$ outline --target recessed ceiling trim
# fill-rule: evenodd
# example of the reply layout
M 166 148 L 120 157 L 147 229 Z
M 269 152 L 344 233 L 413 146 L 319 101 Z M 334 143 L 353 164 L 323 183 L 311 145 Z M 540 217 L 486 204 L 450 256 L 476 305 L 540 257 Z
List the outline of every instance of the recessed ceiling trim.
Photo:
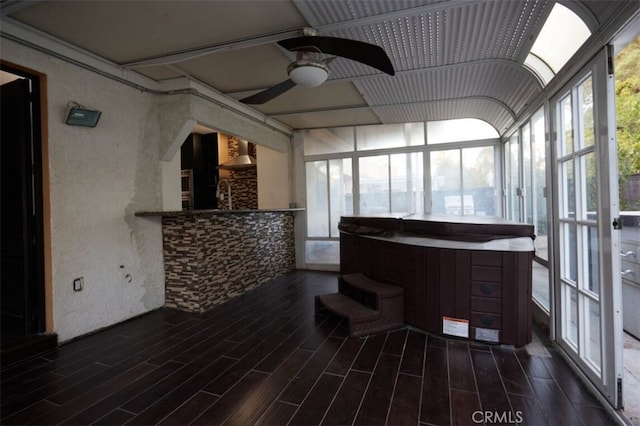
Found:
M 358 105 L 338 106 L 332 106 L 320 108 L 306 109 L 296 110 L 280 111 L 269 114 L 273 117 L 295 114 L 314 113 L 319 112 L 334 111 L 347 110 L 358 108 L 367 108 L 371 106 L 367 104 L 356 104 Z

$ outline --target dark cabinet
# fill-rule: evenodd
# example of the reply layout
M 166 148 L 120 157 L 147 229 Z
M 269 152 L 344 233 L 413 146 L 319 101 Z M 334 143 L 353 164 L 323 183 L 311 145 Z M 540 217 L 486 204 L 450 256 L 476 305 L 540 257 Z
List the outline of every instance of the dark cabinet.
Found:
M 197 134 L 190 134 L 181 147 L 181 167 L 183 171 L 183 178 L 187 177 L 190 181 L 187 185 L 183 180 L 183 208 L 185 208 L 185 201 L 189 200 L 189 208 L 200 210 L 203 209 L 217 209 L 216 187 L 219 179 L 218 160 L 218 140 L 217 133 L 203 135 Z M 188 188 L 186 192 L 184 188 Z

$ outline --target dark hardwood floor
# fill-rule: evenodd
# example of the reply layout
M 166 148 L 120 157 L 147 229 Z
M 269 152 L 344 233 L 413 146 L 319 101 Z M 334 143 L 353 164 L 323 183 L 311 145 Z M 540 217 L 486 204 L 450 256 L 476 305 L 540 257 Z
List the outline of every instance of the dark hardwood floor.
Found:
M 408 328 L 360 339 L 348 339 L 343 324 L 331 317 L 314 315 L 313 294 L 337 290 L 337 274 L 300 271 L 281 277 L 202 316 L 162 309 L 96 333 L 2 370 L 1 425 L 14 424 L 132 424 L 136 425 L 227 424 L 327 424 L 332 425 L 517 423 L 539 425 L 572 425 L 615 424 L 600 404 L 575 377 L 553 347 L 543 347 L 543 356 L 530 355 L 531 350 L 506 348 L 429 335 Z

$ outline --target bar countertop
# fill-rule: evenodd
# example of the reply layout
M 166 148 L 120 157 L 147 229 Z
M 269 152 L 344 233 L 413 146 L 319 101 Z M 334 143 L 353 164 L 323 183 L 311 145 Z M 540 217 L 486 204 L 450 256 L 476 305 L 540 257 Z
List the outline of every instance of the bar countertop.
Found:
M 304 208 L 276 208 L 272 209 L 234 209 L 230 210 L 226 209 L 214 209 L 192 210 L 161 211 L 144 211 L 136 212 L 135 216 L 141 217 L 160 216 L 164 217 L 187 216 L 202 216 L 207 215 L 230 214 L 264 213 L 277 212 L 293 212 L 304 211 Z

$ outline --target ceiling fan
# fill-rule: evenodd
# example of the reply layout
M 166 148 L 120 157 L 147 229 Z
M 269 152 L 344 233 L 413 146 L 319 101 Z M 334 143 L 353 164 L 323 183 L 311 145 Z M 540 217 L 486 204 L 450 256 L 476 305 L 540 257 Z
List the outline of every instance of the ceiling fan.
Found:
M 393 76 L 395 71 L 391 62 L 385 51 L 379 46 L 357 40 L 315 35 L 313 30 L 306 29 L 303 36 L 286 39 L 276 42 L 282 47 L 297 54 L 297 59 L 289 65 L 287 70 L 289 79 L 251 96 L 241 99 L 240 102 L 247 104 L 263 104 L 282 94 L 297 85 L 305 87 L 316 87 L 323 83 L 329 75 L 329 64 L 337 57 L 344 57 L 370 66 Z M 327 58 L 326 55 L 334 55 Z

